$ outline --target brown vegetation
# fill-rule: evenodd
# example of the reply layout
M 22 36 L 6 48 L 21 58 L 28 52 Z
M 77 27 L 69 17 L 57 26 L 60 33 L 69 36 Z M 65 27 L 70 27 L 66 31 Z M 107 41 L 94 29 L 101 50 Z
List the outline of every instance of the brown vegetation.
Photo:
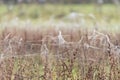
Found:
M 1 33 L 1 39 L 0 37 L 1 45 L 0 43 L 1 48 L 0 71 L 0 80 L 119 80 L 120 78 L 120 52 L 119 43 L 120 41 L 119 34 L 116 33 L 115 36 L 113 33 L 101 32 L 95 30 L 91 31 L 84 29 L 77 28 L 73 29 L 74 28 L 68 29 L 69 28 L 63 29 L 63 28 L 58 31 L 55 30 L 54 27 L 44 29 L 40 28 L 37 28 L 33 30 L 32 29 L 22 28 L 17 28 L 15 27 L 11 28 L 5 27 Z

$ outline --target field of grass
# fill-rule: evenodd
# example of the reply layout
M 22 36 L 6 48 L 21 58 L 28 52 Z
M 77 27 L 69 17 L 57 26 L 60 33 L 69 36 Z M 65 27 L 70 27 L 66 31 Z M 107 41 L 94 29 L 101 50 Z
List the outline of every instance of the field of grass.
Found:
M 24 5 L 14 5 L 11 9 L 7 9 L 6 5 L 0 5 L 0 62 L 0 80 L 119 80 L 120 78 L 120 34 L 119 30 L 120 25 L 119 21 L 120 21 L 119 11 L 114 5 L 106 4 L 108 5 L 103 5 L 102 9 L 104 10 L 100 13 L 95 9 L 94 5 L 52 5 L 48 4 L 42 5 L 32 5 L 28 4 L 28 5 L 22 4 Z M 80 16 L 71 19 L 69 15 L 73 12 L 76 14 L 80 14 Z

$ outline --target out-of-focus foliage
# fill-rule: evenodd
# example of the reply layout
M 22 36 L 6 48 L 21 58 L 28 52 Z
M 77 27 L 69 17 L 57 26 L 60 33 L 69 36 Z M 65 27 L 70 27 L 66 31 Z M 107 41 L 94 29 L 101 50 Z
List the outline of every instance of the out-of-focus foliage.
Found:
M 115 19 L 113 20 L 118 20 L 119 18 L 119 11 L 117 7 L 116 9 L 116 6 L 110 4 L 106 5 L 103 5 L 101 9 L 101 13 L 97 10 L 100 8 L 95 6 L 97 5 L 90 5 L 92 4 L 86 5 L 81 4 L 73 5 L 75 4 L 69 5 L 61 5 L 63 4 L 55 5 L 47 4 L 43 5 L 33 4 L 22 4 L 20 5 L 11 5 L 7 6 L 3 5 L 0 5 L 0 17 L 1 19 L 5 18 L 5 17 L 10 19 L 14 17 L 18 17 L 22 19 L 30 18 L 31 19 L 48 19 L 52 18 L 57 19 L 61 19 L 65 17 L 71 13 L 73 12 L 80 13 L 85 14 L 83 15 L 91 14 L 91 13 L 95 15 L 97 18 L 98 19 L 102 18 L 102 16 L 108 18 Z
M 119 2 L 119 0 L 1 0 L 0 2 L 3 3 L 34 3 L 32 2 L 39 3 L 90 3 L 97 2 L 100 3 L 98 2 L 102 3 L 100 2 L 108 3 Z

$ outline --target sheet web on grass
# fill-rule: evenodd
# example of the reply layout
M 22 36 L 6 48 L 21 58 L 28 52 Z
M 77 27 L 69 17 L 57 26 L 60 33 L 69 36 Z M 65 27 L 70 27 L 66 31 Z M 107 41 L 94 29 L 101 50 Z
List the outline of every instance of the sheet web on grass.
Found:
M 33 56 L 39 54 L 43 55 L 45 56 L 50 54 L 50 52 L 48 51 L 50 51 L 48 46 L 49 46 L 50 45 L 54 46 L 53 44 L 57 45 L 58 46 L 66 46 L 62 48 L 66 48 L 65 47 L 69 48 L 70 44 L 71 45 L 75 46 L 76 49 L 78 46 L 85 47 L 88 49 L 90 48 L 96 50 L 100 50 L 107 51 L 111 50 L 111 54 L 112 52 L 113 54 L 118 56 L 119 54 L 120 56 L 120 50 L 119 45 L 115 45 L 111 42 L 109 37 L 107 36 L 109 35 L 104 34 L 94 30 L 92 34 L 88 36 L 88 39 L 90 43 L 85 42 L 84 39 L 85 37 L 84 36 L 82 37 L 81 38 L 78 42 L 69 42 L 64 39 L 61 31 L 59 31 L 58 35 L 54 37 L 50 36 L 51 41 L 52 40 L 54 40 L 58 43 L 49 44 L 49 45 L 48 44 L 44 42 L 43 44 L 36 44 L 40 46 L 39 51 L 40 52 L 35 53 L 31 53 L 24 51 L 26 50 L 25 47 L 28 43 L 23 42 L 23 39 L 22 38 L 18 38 L 16 37 L 10 38 L 10 34 L 9 34 L 5 37 L 3 41 L 1 41 L 1 45 L 2 45 L 1 49 L 2 49 L 0 56 L 1 60 L 3 60 L 9 58 L 16 57 L 20 58 L 18 57 Z M 29 42 L 29 43 L 31 47 L 34 43 Z M 57 52 L 61 53 L 59 49 L 58 50 Z M 48 38 L 43 38 L 46 39 L 45 41 L 47 41 L 47 39 Z M 100 46 L 95 45 L 93 44 L 97 44 Z M 99 41 L 99 45 L 98 42 L 95 41 Z M 56 56 L 55 54 L 52 55 Z M 59 55 L 61 54 L 56 54 Z M 41 41 L 43 41 L 42 39 Z M 83 43 L 84 41 L 84 45 Z M 20 52 L 22 53 L 19 53 Z

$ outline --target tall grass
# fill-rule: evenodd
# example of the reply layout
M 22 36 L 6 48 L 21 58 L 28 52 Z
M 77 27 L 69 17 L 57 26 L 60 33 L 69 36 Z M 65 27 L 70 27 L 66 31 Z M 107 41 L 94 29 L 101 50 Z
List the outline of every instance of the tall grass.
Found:
M 116 10 L 117 11 L 113 5 L 107 5 L 103 6 L 103 10 L 102 15 L 95 11 L 93 5 L 61 5 L 51 5 L 47 4 L 43 5 L 26 5 L 14 5 L 12 10 L 8 12 L 6 6 L 0 5 L 2 10 L 0 12 L 1 21 L 0 24 L 0 74 L 0 80 L 119 80 L 120 78 L 120 40 L 119 35 L 120 37 L 119 28 L 119 14 L 116 14 Z M 24 18 L 28 20 L 20 20 Z M 34 22 L 35 19 L 38 22 Z M 30 20 L 33 19 L 33 22 Z
M 90 30 L 78 27 L 74 28 L 73 24 L 71 28 L 65 27 L 63 28 L 62 26 L 57 28 L 50 26 L 46 28 L 40 27 L 33 27 L 33 25 L 29 24 L 26 25 L 30 27 L 17 27 L 21 25 L 19 25 L 12 27 L 5 27 L 1 32 L 0 43 L 0 49 L 1 54 L 0 61 L 0 80 L 119 80 L 120 78 L 120 51 L 119 44 L 120 40 L 119 36 L 120 34 L 118 33 L 113 34 L 113 33 L 96 30 Z

